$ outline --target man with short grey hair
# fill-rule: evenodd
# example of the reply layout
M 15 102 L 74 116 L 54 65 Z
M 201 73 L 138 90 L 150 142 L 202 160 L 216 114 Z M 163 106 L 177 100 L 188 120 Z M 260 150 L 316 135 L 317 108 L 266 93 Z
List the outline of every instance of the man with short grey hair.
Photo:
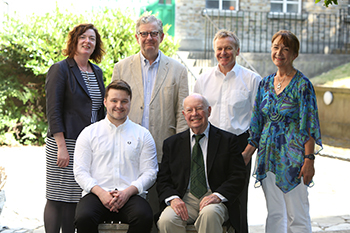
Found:
M 164 37 L 162 21 L 151 15 L 144 15 L 137 20 L 135 37 L 140 47 L 140 52 L 122 60 L 117 63 L 114 68 L 112 80 L 122 79 L 128 82 L 131 86 L 134 97 L 129 116 L 132 121 L 143 126 L 149 130 L 155 140 L 157 151 L 158 163 L 160 163 L 162 158 L 161 148 L 164 140 L 171 136 L 188 128 L 182 113 L 182 101 L 188 94 L 188 88 L 187 69 L 177 61 L 165 55 L 159 49 L 159 45 L 163 41 Z M 158 200 L 155 188 L 150 188 L 148 198 L 154 213 L 158 211 Z
M 241 152 L 245 149 L 249 135 L 250 120 L 255 100 L 255 98 L 261 78 L 258 74 L 237 64 L 236 59 L 240 52 L 240 43 L 239 39 L 233 32 L 223 29 L 216 33 L 213 41 L 215 54 L 218 62 L 218 65 L 202 75 L 198 78 L 194 87 L 194 91 L 203 95 L 207 98 L 212 108 L 212 113 L 209 119 L 212 124 L 218 127 L 228 131 L 238 136 Z M 247 210 L 248 188 L 251 166 L 251 162 L 247 166 L 247 178 L 245 188 L 240 198 L 241 204 L 241 233 L 248 233 Z

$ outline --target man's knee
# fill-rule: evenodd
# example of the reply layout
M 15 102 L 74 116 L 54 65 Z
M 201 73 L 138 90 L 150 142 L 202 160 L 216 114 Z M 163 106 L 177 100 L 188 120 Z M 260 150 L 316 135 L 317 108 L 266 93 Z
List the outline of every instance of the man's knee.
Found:
M 180 225 L 178 226 L 184 225 L 185 227 L 186 223 L 186 222 L 181 219 L 174 211 L 169 205 L 167 208 L 165 208 L 161 214 L 157 223 L 158 228 L 161 229 L 167 228 L 167 226 L 172 225 Z
M 128 223 L 132 225 L 140 227 L 140 226 L 144 226 L 146 228 L 151 227 L 153 223 L 153 213 L 151 208 L 147 201 L 142 198 L 143 197 L 135 196 L 131 201 L 132 202 L 128 204 L 131 204 L 128 208 L 127 212 L 124 212 L 124 215 L 127 215 Z
M 205 219 L 213 221 L 214 220 L 218 220 L 222 223 L 226 221 L 228 216 L 228 213 L 226 207 L 222 204 L 212 204 L 203 208 L 199 213 L 199 214 L 198 218 Z

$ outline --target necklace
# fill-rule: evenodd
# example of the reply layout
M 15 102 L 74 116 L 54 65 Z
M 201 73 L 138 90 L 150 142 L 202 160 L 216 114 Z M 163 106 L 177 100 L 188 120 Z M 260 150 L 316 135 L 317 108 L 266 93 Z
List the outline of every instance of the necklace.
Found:
M 276 88 L 278 92 L 281 88 L 282 84 L 287 76 L 289 76 L 292 72 L 293 70 L 294 72 L 294 66 L 291 71 L 289 73 L 285 74 L 283 80 L 278 83 Z
M 78 65 L 79 69 L 83 72 L 87 74 L 88 74 L 88 70 L 89 69 L 85 70 L 81 67 Z

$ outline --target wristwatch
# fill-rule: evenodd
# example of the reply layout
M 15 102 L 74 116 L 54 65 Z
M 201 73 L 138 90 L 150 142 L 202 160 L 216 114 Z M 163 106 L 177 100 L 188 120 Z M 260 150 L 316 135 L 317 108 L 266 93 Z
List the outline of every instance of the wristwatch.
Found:
M 315 155 L 313 154 L 307 154 L 309 155 L 304 155 L 304 158 L 309 158 L 307 159 L 314 160 L 315 159 Z

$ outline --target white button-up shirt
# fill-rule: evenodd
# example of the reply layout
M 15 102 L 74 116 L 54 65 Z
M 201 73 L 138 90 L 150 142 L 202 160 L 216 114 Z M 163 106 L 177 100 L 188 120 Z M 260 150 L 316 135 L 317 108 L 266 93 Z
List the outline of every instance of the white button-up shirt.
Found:
M 161 56 L 159 51 L 158 50 L 158 55 L 155 61 L 150 65 L 149 61 L 145 58 L 141 52 L 140 53 L 141 64 L 142 74 L 143 83 L 144 97 L 144 108 L 142 120 L 142 126 L 147 127 L 145 128 L 149 129 L 149 106 L 151 99 L 155 81 L 157 74 L 159 66 L 160 56 Z
M 157 160 L 155 143 L 149 131 L 143 127 L 134 123 L 128 119 L 121 125 L 117 127 L 109 121 L 107 117 L 106 118 L 85 128 L 78 137 L 76 144 L 74 156 L 74 174 L 77 182 L 83 190 L 83 196 L 90 192 L 93 187 L 97 185 L 107 191 L 116 189 L 123 190 L 132 185 L 138 189 L 138 194 L 144 197 L 147 191 L 155 182 L 158 170 L 158 165 Z
M 221 72 L 218 66 L 215 67 L 209 71 L 201 75 L 197 80 L 194 87 L 194 92 L 201 94 L 207 98 L 212 109 L 209 120 L 213 125 L 230 132 L 236 135 L 240 135 L 249 129 L 250 125 L 251 116 L 259 83 L 261 81 L 261 77 L 257 74 L 241 66 L 236 63 L 232 70 L 228 72 L 226 76 Z

